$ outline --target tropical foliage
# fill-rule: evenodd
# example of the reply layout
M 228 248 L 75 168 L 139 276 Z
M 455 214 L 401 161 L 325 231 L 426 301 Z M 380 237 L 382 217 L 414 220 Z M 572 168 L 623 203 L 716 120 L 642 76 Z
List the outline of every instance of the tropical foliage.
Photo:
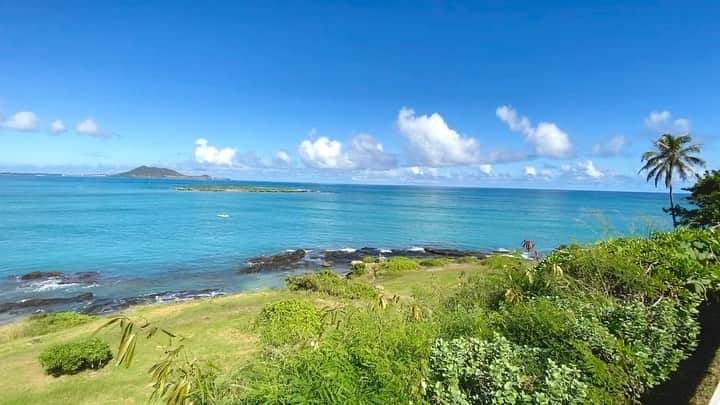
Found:
M 691 203 L 694 208 L 679 208 L 678 213 L 681 218 L 681 223 L 688 226 L 701 228 L 710 227 L 717 227 L 720 223 L 720 171 L 715 170 L 711 171 L 706 171 L 702 176 L 698 176 L 696 184 L 684 190 L 691 192 L 686 201 Z
M 305 290 L 323 295 L 286 299 L 265 306 L 254 323 L 262 347 L 255 359 L 235 370 L 222 372 L 189 355 L 182 347 L 171 343 L 163 358 L 151 370 L 154 393 L 168 403 L 342 403 L 553 404 L 596 403 L 619 404 L 638 401 L 646 390 L 665 381 L 695 347 L 699 330 L 697 316 L 700 303 L 720 291 L 720 234 L 712 230 L 680 229 L 674 232 L 653 234 L 650 238 L 619 238 L 591 245 L 570 245 L 557 250 L 539 264 L 508 256 L 494 256 L 483 261 L 483 271 L 470 276 L 461 275 L 455 288 L 421 291 L 411 297 L 362 297 L 321 305 L 329 295 L 327 290 L 311 288 Z M 121 325 L 120 364 L 130 363 L 134 333 L 149 336 L 162 329 L 150 324 L 117 317 L 108 322 Z
M 673 197 L 673 180 L 676 173 L 681 180 L 686 181 L 694 172 L 693 168 L 696 166 L 704 166 L 705 162 L 694 154 L 700 153 L 701 148 L 699 144 L 689 144 L 693 141 L 690 135 L 675 136 L 668 134 L 664 134 L 654 142 L 655 150 L 644 153 L 641 160 L 646 164 L 639 170 L 642 172 L 647 172 L 647 181 L 653 180 L 656 187 L 661 180 L 669 191 L 670 206 L 667 211 L 671 214 L 674 226 L 677 227 L 677 212 Z

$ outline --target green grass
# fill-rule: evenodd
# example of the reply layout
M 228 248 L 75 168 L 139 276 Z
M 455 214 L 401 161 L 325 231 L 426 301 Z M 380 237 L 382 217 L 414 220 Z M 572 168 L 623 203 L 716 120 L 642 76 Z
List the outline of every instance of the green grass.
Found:
M 7 372 L 0 380 L 3 404 L 26 404 L 31 403 L 54 404 L 133 404 L 146 402 L 151 392 L 147 386 L 150 380 L 146 372 L 162 353 L 158 346 L 163 339 L 138 342 L 134 363 L 129 369 L 115 367 L 114 361 L 100 370 L 85 371 L 74 375 L 58 377 L 48 376 L 41 367 L 37 355 L 50 346 L 89 336 L 106 321 L 102 317 L 84 324 L 69 327 L 39 336 L 29 336 L 27 331 L 32 321 L 27 319 L 0 327 L 0 363 Z M 132 317 L 141 316 L 189 339 L 184 342 L 197 357 L 211 361 L 227 372 L 237 369 L 258 355 L 260 349 L 259 332 L 253 324 L 265 305 L 284 299 L 299 298 L 312 301 L 321 309 L 338 303 L 338 298 L 305 291 L 274 290 L 239 294 L 175 304 L 151 305 L 133 308 L 125 312 Z M 437 268 L 383 275 L 373 279 L 368 275 L 361 278 L 364 282 L 381 287 L 384 294 L 395 294 L 409 301 L 413 294 L 420 294 L 431 285 L 433 289 L 448 288 L 458 284 L 467 273 L 476 273 L 482 270 L 481 265 L 453 264 L 441 270 Z M 98 333 L 99 337 L 109 342 L 115 353 L 119 336 L 118 330 L 113 327 Z

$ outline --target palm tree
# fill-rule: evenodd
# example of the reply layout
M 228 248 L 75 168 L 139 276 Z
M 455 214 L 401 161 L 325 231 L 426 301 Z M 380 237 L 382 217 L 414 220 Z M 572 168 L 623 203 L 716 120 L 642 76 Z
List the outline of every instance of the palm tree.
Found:
M 666 211 L 671 214 L 674 227 L 677 227 L 676 210 L 673 198 L 673 174 L 677 173 L 681 180 L 685 181 L 694 172 L 693 166 L 704 166 L 706 162 L 692 154 L 700 153 L 701 147 L 699 144 L 688 144 L 693 140 L 689 134 L 675 136 L 668 134 L 663 134 L 654 143 L 656 150 L 645 152 L 642 157 L 642 161 L 646 163 L 639 172 L 647 171 L 648 173 L 646 181 L 650 181 L 653 177 L 656 188 L 660 179 L 664 179 L 665 187 L 669 189 L 670 209 Z

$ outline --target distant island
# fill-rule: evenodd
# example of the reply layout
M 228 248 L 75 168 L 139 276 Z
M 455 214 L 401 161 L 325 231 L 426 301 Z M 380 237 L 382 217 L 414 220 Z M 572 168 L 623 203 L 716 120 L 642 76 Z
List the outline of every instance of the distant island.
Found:
M 171 179 L 194 180 L 211 180 L 211 176 L 205 175 L 191 176 L 182 174 L 172 169 L 145 166 L 141 166 L 132 170 L 109 176 L 112 177 L 137 178 L 162 179 Z
M 260 193 L 264 192 L 285 193 L 294 193 L 311 192 L 315 190 L 304 189 L 302 188 L 278 187 L 252 186 L 222 185 L 213 185 L 211 186 L 181 186 L 173 187 L 173 190 L 189 192 L 258 192 Z

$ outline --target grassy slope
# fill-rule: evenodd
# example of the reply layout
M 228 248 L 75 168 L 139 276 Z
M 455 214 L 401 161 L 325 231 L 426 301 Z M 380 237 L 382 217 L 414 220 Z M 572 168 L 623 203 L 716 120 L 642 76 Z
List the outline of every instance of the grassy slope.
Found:
M 45 375 L 37 359 L 42 350 L 53 344 L 91 334 L 104 320 L 99 321 L 39 337 L 21 337 L 22 323 L 0 327 L 0 362 L 3 366 L 0 381 L 1 403 L 20 404 L 36 403 L 51 404 L 108 404 L 141 403 L 147 400 L 150 390 L 147 386 L 150 378 L 145 372 L 161 354 L 156 340 L 139 342 L 134 364 L 130 369 L 116 368 L 112 364 L 99 371 L 82 372 L 76 375 L 57 378 Z M 297 293 L 282 290 L 240 294 L 212 299 L 175 304 L 138 307 L 127 311 L 132 316 L 142 316 L 151 321 L 159 321 L 161 326 L 190 338 L 187 344 L 201 358 L 212 360 L 228 369 L 235 367 L 253 356 L 258 348 L 252 326 L 255 317 L 266 303 L 292 296 L 309 297 L 321 305 L 329 304 L 330 298 L 315 294 Z M 414 291 L 429 288 L 448 288 L 459 282 L 459 275 L 464 272 L 482 271 L 482 265 L 452 264 L 441 269 L 434 268 L 383 277 L 368 282 L 381 286 L 387 295 L 396 294 L 408 300 Z M 118 332 L 114 330 L 100 333 L 108 340 L 115 350 Z

